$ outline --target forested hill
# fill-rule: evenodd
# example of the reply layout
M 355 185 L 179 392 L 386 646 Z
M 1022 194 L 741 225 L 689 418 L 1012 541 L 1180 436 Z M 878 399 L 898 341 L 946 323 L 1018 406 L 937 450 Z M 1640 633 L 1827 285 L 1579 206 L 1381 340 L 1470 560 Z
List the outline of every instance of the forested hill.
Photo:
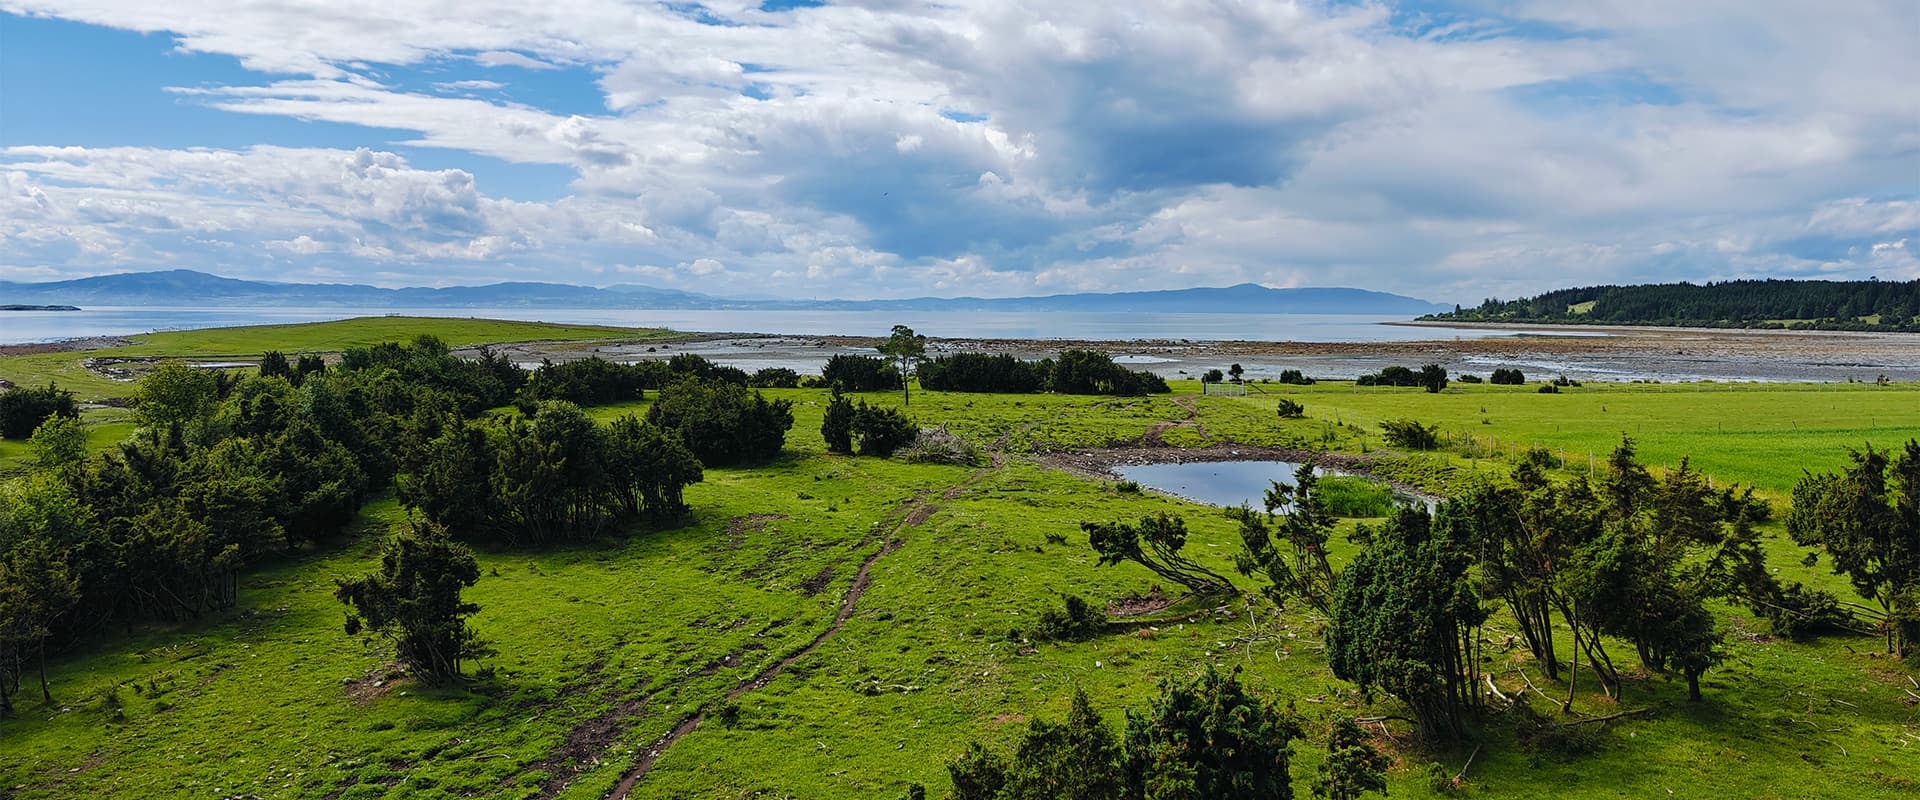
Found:
M 1421 317 L 1427 320 L 1500 322 L 1568 323 L 1836 330 L 1874 330 L 1920 332 L 1920 282 L 1783 280 L 1740 280 L 1697 285 L 1685 283 L 1619 286 L 1607 285 L 1557 290 L 1533 297 L 1506 301 L 1488 299 L 1479 306 Z

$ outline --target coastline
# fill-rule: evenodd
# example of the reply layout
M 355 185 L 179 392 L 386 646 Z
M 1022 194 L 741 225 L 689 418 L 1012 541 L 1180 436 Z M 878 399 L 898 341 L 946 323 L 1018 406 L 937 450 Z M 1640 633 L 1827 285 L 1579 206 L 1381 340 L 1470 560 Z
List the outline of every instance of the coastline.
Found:
M 1358 341 L 1197 340 L 1164 338 L 1096 339 L 929 337 L 930 356 L 961 352 L 1002 353 L 1028 359 L 1048 358 L 1066 349 L 1105 350 L 1130 368 L 1149 370 L 1169 379 L 1193 378 L 1207 370 L 1242 363 L 1250 379 L 1275 379 L 1282 370 L 1296 369 L 1316 378 L 1342 380 L 1396 365 L 1441 364 L 1454 374 L 1486 374 L 1496 367 L 1519 368 L 1531 377 L 1621 382 L 1643 380 L 1667 382 L 1700 381 L 1830 382 L 1920 379 L 1920 334 L 1841 331 L 1803 331 L 1623 326 L 1553 326 L 1536 324 L 1474 323 L 1477 328 L 1511 333 L 1500 336 Z M 672 339 L 634 342 L 617 339 L 503 343 L 492 348 L 521 364 L 594 357 L 627 362 L 689 352 L 748 370 L 777 366 L 815 374 L 828 357 L 838 354 L 871 354 L 882 339 L 872 336 L 774 334 L 682 331 Z M 0 346 L 0 356 L 93 351 L 136 343 L 128 336 L 90 336 L 49 342 Z M 1410 320 L 1378 323 L 1413 328 L 1459 328 L 1454 324 Z
M 1591 331 L 1610 335 L 1619 334 L 1638 334 L 1657 335 L 1661 332 L 1696 334 L 1862 337 L 1912 337 L 1920 340 L 1920 333 L 1889 331 L 1850 331 L 1772 328 L 1716 328 L 1710 327 L 1610 324 L 1569 324 L 1423 320 L 1417 320 L 1379 322 L 1386 326 L 1421 328 L 1425 327 L 1478 330 L 1505 330 L 1527 332 L 1577 334 Z

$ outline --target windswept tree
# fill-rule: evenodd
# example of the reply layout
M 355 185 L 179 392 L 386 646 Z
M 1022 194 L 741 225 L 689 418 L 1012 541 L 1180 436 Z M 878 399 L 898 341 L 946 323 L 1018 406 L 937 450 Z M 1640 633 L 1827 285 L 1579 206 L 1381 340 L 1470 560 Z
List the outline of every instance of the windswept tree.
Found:
M 1139 524 L 1085 522 L 1081 527 L 1089 536 L 1090 546 L 1098 553 L 1100 566 L 1111 566 L 1130 561 L 1145 567 L 1166 580 L 1185 586 L 1192 594 L 1204 596 L 1235 592 L 1229 580 L 1181 554 L 1187 539 L 1187 531 L 1183 520 L 1163 512 L 1140 518 Z
M 1786 527 L 1796 544 L 1821 547 L 1825 550 L 1835 573 L 1846 575 L 1858 593 L 1878 605 L 1887 649 L 1908 659 L 1920 657 L 1920 441 L 1910 439 L 1896 456 L 1871 447 L 1853 453 L 1853 465 L 1836 472 L 1806 475 L 1795 488 Z
M 394 643 L 397 656 L 424 680 L 439 681 L 459 676 L 462 660 L 486 655 L 490 652 L 465 620 L 480 608 L 462 599 L 462 590 L 477 583 L 480 571 L 471 549 L 452 540 L 444 528 L 425 523 L 392 535 L 383 547 L 379 572 L 337 582 L 336 597 L 353 608 L 346 618 L 345 631 L 352 636 L 366 630 L 383 636 Z
M 1335 592 L 1331 623 L 1325 637 L 1333 675 L 1360 685 L 1364 691 L 1382 690 L 1400 699 L 1411 711 L 1424 737 L 1451 740 L 1464 735 L 1466 719 L 1478 706 L 1473 645 L 1476 629 L 1487 616 L 1466 575 L 1472 561 L 1462 545 L 1446 536 L 1447 526 L 1435 526 L 1424 508 L 1404 508 L 1381 530 L 1341 574 Z M 1443 504 L 1441 515 L 1452 512 Z
M 1288 599 L 1300 599 L 1325 614 L 1330 608 L 1335 581 L 1326 546 L 1335 522 L 1315 490 L 1318 478 L 1312 465 L 1306 464 L 1297 469 L 1294 484 L 1273 481 L 1264 496 L 1265 515 L 1244 507 L 1230 509 L 1228 514 L 1240 523 L 1243 548 L 1236 558 L 1236 567 L 1243 576 L 1261 575 L 1268 584 L 1261 590 L 1278 606 L 1283 607 Z M 1269 522 L 1275 523 L 1276 530 L 1269 529 Z
M 880 353 L 892 361 L 893 365 L 899 376 L 903 392 L 903 405 L 910 405 L 910 386 L 916 367 L 925 356 L 926 336 L 915 334 L 912 329 L 904 325 L 893 325 L 889 338 L 877 347 Z

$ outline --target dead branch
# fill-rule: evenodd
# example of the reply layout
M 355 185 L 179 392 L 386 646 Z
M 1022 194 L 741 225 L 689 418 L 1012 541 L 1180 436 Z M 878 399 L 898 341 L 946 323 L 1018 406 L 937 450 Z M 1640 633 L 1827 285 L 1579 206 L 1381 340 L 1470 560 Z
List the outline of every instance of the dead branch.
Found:
M 1513 699 L 1502 693 L 1492 679 L 1491 674 L 1485 674 L 1483 677 L 1488 688 L 1493 695 L 1500 700 L 1510 705 L 1514 702 Z
M 1572 727 L 1592 723 L 1602 723 L 1622 718 L 1647 715 L 1652 713 L 1655 709 L 1651 707 L 1629 710 L 1606 716 L 1591 718 L 1556 724 L 1555 727 Z
M 1563 713 L 1571 713 L 1571 708 L 1569 704 L 1564 703 L 1557 699 L 1547 694 L 1532 683 L 1529 676 L 1525 673 L 1523 669 L 1516 667 L 1515 671 L 1522 677 L 1528 688 L 1553 703 L 1560 704 Z
M 1481 746 L 1477 744 L 1473 752 L 1472 752 L 1460 771 L 1451 779 L 1455 785 L 1460 783 L 1477 754 Z

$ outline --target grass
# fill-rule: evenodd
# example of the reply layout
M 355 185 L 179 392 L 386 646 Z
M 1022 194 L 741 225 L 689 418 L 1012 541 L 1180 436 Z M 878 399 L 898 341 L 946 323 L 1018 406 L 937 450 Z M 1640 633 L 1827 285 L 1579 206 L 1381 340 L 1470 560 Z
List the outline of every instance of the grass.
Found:
M 1377 446 L 1380 421 L 1404 417 L 1439 424 L 1449 441 L 1482 453 L 1538 446 L 1562 453 L 1569 463 L 1584 467 L 1590 454 L 1597 463 L 1627 435 L 1647 463 L 1672 465 L 1689 456 L 1693 465 L 1719 478 L 1748 484 L 1777 499 L 1784 498 L 1804 470 L 1830 470 L 1846 464 L 1848 449 L 1872 444 L 1883 449 L 1920 435 L 1920 384 L 1619 384 L 1589 383 L 1554 394 L 1538 394 L 1533 386 L 1455 385 L 1436 395 L 1413 389 L 1358 387 L 1346 382 L 1324 382 L 1272 391 L 1307 405 L 1308 418 L 1363 429 Z M 1256 395 L 1244 398 L 1209 398 L 1254 406 L 1271 415 L 1275 397 Z
M 376 536 L 403 514 L 389 499 L 368 507 L 360 535 L 255 569 L 232 612 L 108 633 L 53 658 L 54 706 L 29 695 L 20 718 L 0 722 L 0 796 L 11 797 L 530 797 L 601 798 L 642 750 L 687 717 L 827 630 L 860 565 L 891 539 L 899 545 L 873 561 L 870 586 L 841 631 L 765 686 L 741 696 L 730 724 L 713 715 L 662 755 L 635 798 L 846 797 L 892 800 L 914 781 L 945 794 L 944 762 L 975 738 L 1007 744 L 1028 717 L 1061 715 L 1072 689 L 1085 688 L 1110 720 L 1157 693 L 1157 681 L 1215 664 L 1319 722 L 1331 715 L 1401 712 L 1385 698 L 1369 702 L 1329 673 L 1318 641 L 1324 619 L 1234 600 L 1217 609 L 1189 604 L 1176 615 L 1078 643 L 1035 643 L 1018 634 L 1069 591 L 1102 605 L 1151 588 L 1155 576 L 1135 566 L 1099 567 L 1077 523 L 1170 511 L 1189 521 L 1191 556 L 1251 589 L 1230 567 L 1239 534 L 1219 511 L 1046 467 L 1025 453 L 1136 441 L 1153 431 L 1166 443 L 1320 445 L 1369 455 L 1396 474 L 1430 486 L 1504 468 L 1504 449 L 1460 443 L 1443 452 L 1410 456 L 1380 451 L 1374 421 L 1403 416 L 1440 423 L 1450 435 L 1578 448 L 1611 446 L 1624 425 L 1656 463 L 1690 452 L 1713 475 L 1783 492 L 1800 466 L 1833 467 L 1857 436 L 1888 444 L 1920 424 L 1910 387 L 1583 386 L 1554 397 L 1484 386 L 1436 394 L 1324 384 L 1286 390 L 1307 404 L 1309 419 L 1278 421 L 1269 396 L 1113 398 L 915 393 L 909 413 L 924 424 L 941 422 L 1004 459 L 972 470 L 825 455 L 817 431 L 827 394 L 809 389 L 767 392 L 796 402 L 787 456 L 762 466 L 712 471 L 687 494 L 696 514 L 679 527 L 634 529 L 585 546 L 547 551 L 483 550 L 474 626 L 499 652 L 477 664 L 492 675 L 444 689 L 393 679 L 387 650 L 343 634 L 332 579 L 374 568 Z M 1652 717 L 1620 721 L 1588 755 L 1525 752 L 1502 717 L 1489 717 L 1467 776 L 1469 797 L 1891 797 L 1913 789 L 1920 761 L 1920 712 L 1902 690 L 1911 674 L 1864 639 L 1775 641 L 1745 611 L 1724 608 L 1731 658 L 1706 676 L 1706 703 L 1684 703 L 1685 686 L 1645 675 L 1630 680 L 1624 707 L 1654 707 Z M 1390 797 L 1428 797 L 1421 771 L 1432 761 L 1458 772 L 1471 749 L 1422 749 L 1395 728 Z M 1565 694 L 1502 642 L 1506 626 L 1495 619 L 1484 666 L 1507 694 L 1529 694 L 1519 669 L 1547 693 Z M 575 775 L 556 754 L 585 733 L 597 758 Z M 1300 792 L 1320 759 L 1318 735 L 1295 748 Z M 1771 556 L 1784 575 L 1823 576 L 1776 542 Z M 1591 693 L 1589 676 L 1575 700 L 1584 714 L 1623 708 Z M 92 411 L 96 438 L 113 439 L 124 421 Z M 591 410 L 601 420 L 644 411 L 644 402 Z M 1336 535 L 1331 556 L 1344 564 L 1354 548 Z M 898 393 L 869 393 L 867 403 L 898 405 Z M 191 344 L 200 354 L 245 342 Z M 122 721 L 101 699 L 117 694 Z
M 434 335 L 453 347 L 505 342 L 604 339 L 640 340 L 669 339 L 677 336 L 665 330 L 484 319 L 456 319 L 421 317 L 387 316 L 356 318 L 331 322 L 237 327 L 190 331 L 160 332 L 134 337 L 135 345 L 114 349 L 115 354 L 176 357 L 257 355 L 271 349 L 289 353 L 330 352 L 387 341 L 408 341 L 420 335 Z
M 1336 516 L 1352 518 L 1377 518 L 1390 516 L 1396 504 L 1391 490 L 1377 482 L 1358 477 L 1335 475 L 1321 476 L 1315 485 L 1315 494 L 1324 505 L 1327 512 Z
M 82 414 L 88 449 L 93 452 L 104 452 L 130 437 L 136 428 L 130 410 L 115 408 L 95 408 L 85 410 Z M 26 470 L 32 466 L 33 456 L 28 441 L 0 439 L 0 478 Z

